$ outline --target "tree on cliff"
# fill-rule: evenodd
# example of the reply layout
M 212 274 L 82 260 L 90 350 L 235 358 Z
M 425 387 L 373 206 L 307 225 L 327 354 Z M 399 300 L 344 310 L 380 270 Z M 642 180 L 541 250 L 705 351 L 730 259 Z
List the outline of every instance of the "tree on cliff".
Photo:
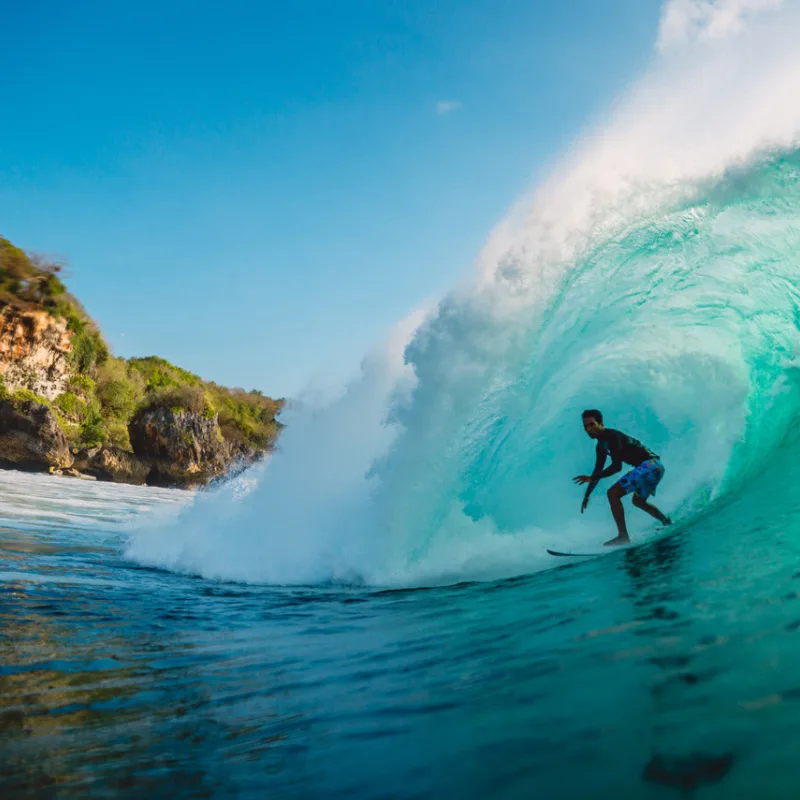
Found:
M 51 262 L 41 256 L 27 254 L 10 243 L 7 239 L 0 237 L 0 307 L 16 304 L 23 306 L 27 304 L 49 309 L 56 308 L 58 298 L 66 293 L 66 288 L 58 276 L 62 269 L 61 264 Z

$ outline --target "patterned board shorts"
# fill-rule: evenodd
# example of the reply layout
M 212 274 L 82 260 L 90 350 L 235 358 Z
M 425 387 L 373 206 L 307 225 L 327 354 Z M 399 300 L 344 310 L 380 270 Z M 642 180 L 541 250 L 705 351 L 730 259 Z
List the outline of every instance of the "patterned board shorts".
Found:
M 618 482 L 626 494 L 633 492 L 642 499 L 656 493 L 656 489 L 664 474 L 664 468 L 659 459 L 654 458 L 644 462 L 623 476 Z

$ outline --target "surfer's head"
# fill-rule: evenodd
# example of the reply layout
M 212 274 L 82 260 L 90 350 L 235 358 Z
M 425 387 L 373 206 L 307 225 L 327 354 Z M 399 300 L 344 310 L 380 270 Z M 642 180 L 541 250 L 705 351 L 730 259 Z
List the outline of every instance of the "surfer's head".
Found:
M 593 438 L 597 438 L 600 432 L 604 429 L 602 413 L 596 409 L 589 409 L 582 412 L 582 417 L 584 429 L 589 437 Z

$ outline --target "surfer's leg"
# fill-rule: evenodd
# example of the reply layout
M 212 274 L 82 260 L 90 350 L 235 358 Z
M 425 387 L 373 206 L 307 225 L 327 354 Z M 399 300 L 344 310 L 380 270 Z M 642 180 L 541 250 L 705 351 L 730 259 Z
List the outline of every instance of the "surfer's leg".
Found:
M 630 473 L 631 480 L 627 490 L 634 492 L 632 500 L 634 505 L 660 521 L 664 525 L 671 525 L 671 520 L 664 515 L 658 508 L 646 501 L 655 492 L 664 474 L 664 468 L 660 461 L 654 458 L 645 462 Z
M 632 501 L 635 506 L 644 511 L 660 521 L 663 525 L 667 525 L 671 524 L 671 520 L 667 517 L 655 506 L 647 502 L 645 498 L 640 497 L 638 494 L 633 494 Z
M 618 482 L 608 490 L 607 494 L 612 513 L 618 529 L 618 536 L 614 539 L 608 541 L 604 543 L 607 546 L 612 546 L 626 544 L 630 541 L 626 526 L 624 511 L 622 503 L 622 498 L 625 494 L 625 490 Z

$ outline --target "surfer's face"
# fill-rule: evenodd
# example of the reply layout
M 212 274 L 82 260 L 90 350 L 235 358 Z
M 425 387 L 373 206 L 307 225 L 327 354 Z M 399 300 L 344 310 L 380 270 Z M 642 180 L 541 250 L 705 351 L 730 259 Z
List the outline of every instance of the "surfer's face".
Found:
M 588 416 L 583 417 L 583 423 L 584 429 L 590 438 L 596 438 L 603 429 L 603 425 L 597 421 L 594 417 Z

